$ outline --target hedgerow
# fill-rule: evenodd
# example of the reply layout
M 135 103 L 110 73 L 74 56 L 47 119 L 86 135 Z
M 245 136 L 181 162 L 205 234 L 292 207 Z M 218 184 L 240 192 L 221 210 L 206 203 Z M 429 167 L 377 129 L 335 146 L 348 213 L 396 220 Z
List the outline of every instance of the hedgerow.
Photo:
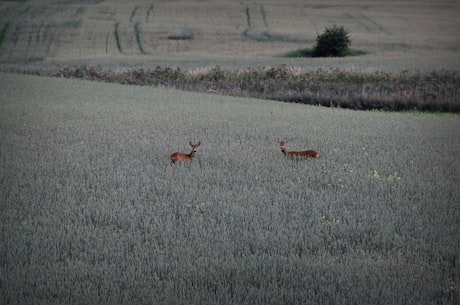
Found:
M 65 67 L 51 71 L 36 71 L 32 73 L 71 78 L 110 82 L 133 85 L 162 87 L 199 92 L 211 92 L 226 95 L 252 97 L 298 103 L 363 110 L 371 110 L 375 109 L 393 111 L 410 110 L 448 112 L 460 112 L 460 73 L 456 71 L 408 72 L 410 71 L 391 72 L 375 71 L 365 72 L 334 69 L 329 70 L 301 71 L 292 67 L 284 65 L 274 68 L 269 67 L 247 68 L 232 70 L 223 69 L 218 66 L 197 70 L 183 70 L 179 68 L 163 67 L 159 66 L 154 69 L 107 70 L 100 67 L 91 66 Z

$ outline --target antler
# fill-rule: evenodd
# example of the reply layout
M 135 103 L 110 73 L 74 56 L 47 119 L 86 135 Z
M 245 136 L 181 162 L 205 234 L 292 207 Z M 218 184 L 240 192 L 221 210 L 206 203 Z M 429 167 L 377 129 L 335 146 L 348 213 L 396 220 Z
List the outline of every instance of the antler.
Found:
M 193 144 L 191 140 L 189 143 L 192 148 L 191 152 L 188 154 L 176 152 L 172 154 L 170 158 L 171 158 L 172 163 L 175 163 L 183 161 L 192 162 L 193 157 L 194 157 L 196 152 L 196 148 L 202 143 L 200 142 L 196 143 L 198 144 Z

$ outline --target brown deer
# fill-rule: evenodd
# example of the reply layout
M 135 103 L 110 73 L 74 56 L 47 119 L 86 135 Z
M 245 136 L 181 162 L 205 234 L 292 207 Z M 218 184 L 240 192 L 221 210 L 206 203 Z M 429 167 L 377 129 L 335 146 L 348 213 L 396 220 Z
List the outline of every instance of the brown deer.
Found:
M 195 155 L 197 147 L 200 146 L 200 142 L 196 143 L 198 144 L 193 144 L 190 140 L 190 143 L 189 143 L 192 148 L 192 151 L 188 154 L 187 154 L 176 152 L 173 153 L 170 158 L 171 158 L 173 164 L 184 161 L 186 161 L 190 163 Z
M 313 150 L 297 151 L 289 151 L 286 149 L 286 145 L 287 141 L 280 141 L 281 149 L 282 153 L 287 156 L 291 157 L 302 158 L 310 158 L 308 157 L 315 158 L 319 158 L 320 156 L 321 155 L 317 152 Z

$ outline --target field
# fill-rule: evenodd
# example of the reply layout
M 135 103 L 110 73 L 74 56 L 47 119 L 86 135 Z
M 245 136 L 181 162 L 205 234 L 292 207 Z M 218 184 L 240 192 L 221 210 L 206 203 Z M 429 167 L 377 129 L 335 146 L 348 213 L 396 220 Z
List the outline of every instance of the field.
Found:
M 460 117 L 458 113 L 460 98 L 460 2 L 446 0 L 374 1 L 370 0 L 286 1 L 223 1 L 19 0 L 0 2 L 0 304 L 456 304 L 460 304 Z M 366 55 L 341 58 L 286 58 L 285 53 L 313 45 L 316 35 L 333 24 L 346 27 L 351 33 L 352 47 Z M 288 160 L 280 151 L 279 140 L 288 140 L 288 150 L 316 149 L 321 155 L 320 159 Z M 175 151 L 190 153 L 189 141 L 202 143 L 192 164 L 171 165 L 170 156 Z M 348 105 L 356 109 L 411 109 L 405 112 L 357 111 L 342 109 Z M 296 103 L 275 102 L 270 99 L 300 102 Z M 332 107 L 304 105 L 304 102 Z
M 431 0 L 389 1 L 356 0 L 343 2 L 338 0 L 318 1 L 287 0 L 282 2 L 266 0 L 254 2 L 238 1 L 154 1 L 84 0 L 60 1 L 37 0 L 33 1 L 0 1 L 0 62 L 2 66 L 23 65 L 30 67 L 44 67 L 66 64 L 102 65 L 113 68 L 134 67 L 178 66 L 193 69 L 218 65 L 230 68 L 289 65 L 305 69 L 334 68 L 365 70 L 390 70 L 413 69 L 424 70 L 443 69 L 459 69 L 460 27 L 460 3 L 448 0 L 438 1 Z M 365 56 L 341 59 L 289 59 L 282 57 L 285 53 L 299 48 L 312 47 L 317 34 L 333 24 L 345 26 L 351 32 L 352 48 L 368 52 Z
M 283 1 L 282 5 L 275 1 L 248 2 L 228 1 L 134 1 L 127 3 L 120 1 L 49 1 L 0 1 L 0 71 L 85 78 L 126 83 L 158 86 L 200 92 L 214 91 L 226 95 L 242 96 L 362 110 L 410 110 L 440 112 L 460 112 L 460 21 L 458 17 L 460 2 L 427 0 L 382 2 L 365 0 L 346 1 Z M 334 25 L 344 26 L 350 34 L 352 53 L 363 55 L 341 58 L 290 58 L 287 54 L 313 48 L 317 34 Z
M 23 75 L 0 74 L 0 81 L 6 89 L 0 94 L 0 233 L 0 304 L 299 304 L 458 304 L 460 291 L 459 237 L 460 201 L 460 117 L 452 114 L 433 114 L 364 112 L 169 90 Z M 321 158 L 301 161 L 285 159 L 279 148 L 279 139 L 287 139 L 289 149 L 314 149 L 320 152 Z M 169 157 L 173 151 L 189 152 L 188 141 L 202 141 L 195 159 L 191 164 L 171 165 Z

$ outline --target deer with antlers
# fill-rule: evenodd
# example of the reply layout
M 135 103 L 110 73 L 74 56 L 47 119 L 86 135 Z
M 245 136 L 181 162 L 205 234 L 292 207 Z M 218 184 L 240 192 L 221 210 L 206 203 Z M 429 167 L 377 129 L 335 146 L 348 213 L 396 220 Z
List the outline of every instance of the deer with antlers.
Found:
M 320 156 L 321 155 L 317 152 L 313 150 L 297 151 L 288 151 L 286 147 L 286 145 L 287 141 L 283 140 L 285 141 L 280 141 L 281 149 L 282 153 L 287 156 L 289 157 L 302 158 L 319 158 Z
M 194 144 L 190 141 L 189 143 L 192 148 L 192 151 L 188 154 L 181 153 L 177 152 L 174 152 L 170 157 L 173 164 L 184 161 L 191 162 L 195 155 L 197 147 L 202 143 L 198 142 L 197 144 Z

